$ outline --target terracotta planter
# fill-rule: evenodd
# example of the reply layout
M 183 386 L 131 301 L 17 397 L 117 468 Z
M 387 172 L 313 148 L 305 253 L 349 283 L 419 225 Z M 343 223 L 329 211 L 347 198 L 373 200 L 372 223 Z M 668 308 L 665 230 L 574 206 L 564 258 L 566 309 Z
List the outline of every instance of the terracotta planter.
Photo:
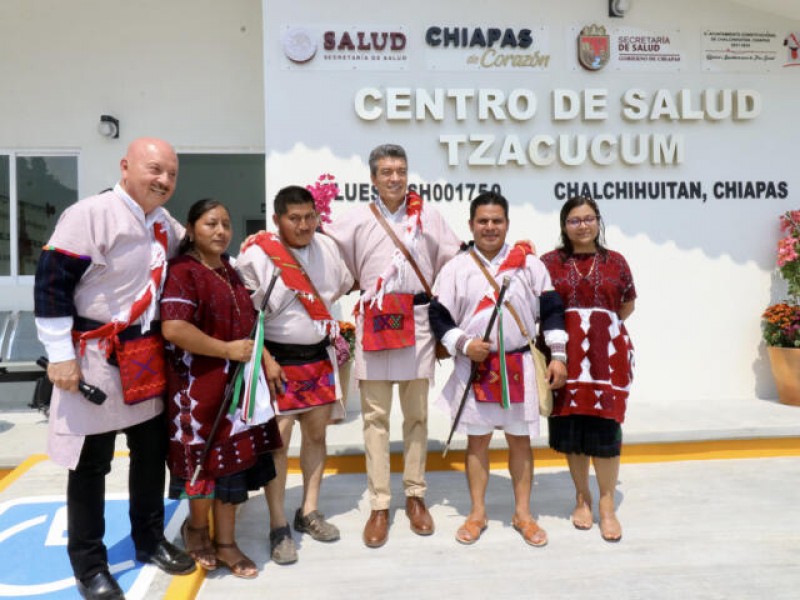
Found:
M 767 347 L 773 375 L 776 385 L 780 402 L 789 405 L 800 406 L 800 348 Z

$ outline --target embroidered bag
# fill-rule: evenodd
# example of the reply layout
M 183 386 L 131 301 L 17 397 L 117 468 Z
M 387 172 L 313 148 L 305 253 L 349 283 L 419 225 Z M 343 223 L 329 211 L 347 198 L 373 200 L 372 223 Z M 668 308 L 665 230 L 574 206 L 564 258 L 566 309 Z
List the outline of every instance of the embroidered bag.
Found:
M 502 403 L 502 384 L 500 371 L 501 367 L 498 353 L 490 353 L 487 358 L 477 366 L 476 376 L 472 383 L 472 386 L 476 401 L 490 403 Z M 524 378 L 522 358 L 522 353 L 506 354 L 506 365 L 508 377 L 508 386 L 509 400 L 511 404 L 524 402 Z
M 156 397 L 164 395 L 167 389 L 166 372 L 164 353 L 164 341 L 161 335 L 153 333 L 144 336 L 119 343 L 116 347 L 115 353 L 119 368 L 124 404 L 135 404 Z
M 415 344 L 415 324 L 413 298 L 413 294 L 402 294 L 392 293 L 384 295 L 383 302 L 383 307 L 379 308 L 376 304 L 366 303 L 364 307 L 363 338 L 363 351 L 375 351 L 404 348 Z
M 422 274 L 416 262 L 404 244 L 399 239 L 387 222 L 376 205 L 373 203 L 369 206 L 376 219 L 386 231 L 390 238 L 412 268 L 422 285 L 429 299 L 433 297 L 432 291 L 430 286 Z M 437 360 L 440 360 L 451 357 L 445 346 L 440 342 L 436 341 L 434 353 Z M 413 318 L 413 305 L 412 307 L 412 320 Z M 365 345 L 364 350 L 368 350 Z

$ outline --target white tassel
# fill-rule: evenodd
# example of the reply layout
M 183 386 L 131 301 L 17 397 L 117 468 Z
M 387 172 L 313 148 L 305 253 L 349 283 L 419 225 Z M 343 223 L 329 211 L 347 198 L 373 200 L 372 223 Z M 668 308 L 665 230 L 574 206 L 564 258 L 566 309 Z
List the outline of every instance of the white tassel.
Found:
M 379 309 L 383 310 L 383 299 L 385 294 L 393 292 L 401 287 L 401 283 L 405 281 L 408 262 L 400 249 L 396 248 L 389 264 L 378 280 L 383 283 L 379 289 L 376 282 L 376 289 L 369 290 L 362 295 L 359 301 L 359 309 L 362 313 L 366 302 L 371 307 L 377 304 Z M 415 218 L 406 217 L 408 222 L 404 229 L 404 244 L 413 258 L 416 259 L 416 245 L 420 235 L 421 229 L 418 225 Z
M 313 320 L 315 331 L 320 335 L 329 337 L 333 340 L 338 336 L 340 331 L 338 320 Z

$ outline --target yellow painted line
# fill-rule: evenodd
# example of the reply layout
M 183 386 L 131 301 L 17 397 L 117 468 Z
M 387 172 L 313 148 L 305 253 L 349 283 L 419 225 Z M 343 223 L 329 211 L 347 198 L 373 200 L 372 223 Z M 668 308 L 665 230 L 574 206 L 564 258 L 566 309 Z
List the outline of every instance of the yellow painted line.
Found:
M 0 493 L 6 489 L 13 483 L 19 479 L 26 472 L 34 466 L 48 458 L 46 454 L 36 454 L 30 456 L 14 469 L 0 481 Z
M 341 474 L 364 473 L 366 468 L 365 457 L 362 453 L 361 454 L 345 455 L 329 456 L 326 461 L 325 474 Z M 291 456 L 288 459 L 287 472 L 297 474 L 301 473 L 299 457 Z M 390 456 L 392 471 L 396 470 L 396 459 L 402 462 L 402 456 L 394 455 Z
M 206 570 L 198 568 L 194 573 L 182 576 L 174 576 L 164 595 L 164 600 L 193 600 L 197 595 L 205 579 Z
M 630 444 L 623 446 L 621 462 L 628 463 L 668 462 L 690 460 L 705 460 L 800 456 L 800 437 L 768 438 Z M 365 457 L 361 454 L 331 456 L 327 458 L 325 474 L 348 474 L 365 472 Z M 427 471 L 453 470 L 463 470 L 464 450 L 451 450 L 445 458 L 437 451 L 428 453 Z M 535 466 L 543 467 L 566 466 L 565 456 L 545 447 L 534 449 Z M 6 488 L 34 465 L 46 459 L 47 455 L 37 454 L 29 457 L 0 481 L 0 491 Z M 507 450 L 493 448 L 490 452 L 490 469 L 503 469 L 507 464 Z M 391 454 L 390 465 L 392 472 L 402 472 L 402 453 Z M 301 473 L 299 457 L 291 456 L 288 461 L 289 473 Z M 128 451 L 115 452 L 116 457 L 128 456 Z
M 699 460 L 742 459 L 793 456 L 800 456 L 800 437 L 765 438 L 629 444 L 623 445 L 621 462 L 629 464 Z M 363 455 L 328 456 L 325 474 L 348 474 L 365 472 L 365 459 Z M 444 459 L 439 451 L 428 453 L 427 471 L 464 470 L 464 449 L 450 451 Z M 566 466 L 565 456 L 547 447 L 534 449 L 534 461 L 536 467 L 557 467 Z M 507 465 L 507 449 L 490 449 L 490 469 L 504 469 Z M 390 456 L 390 467 L 392 472 L 402 472 L 403 466 L 402 454 L 397 453 Z M 295 474 L 301 473 L 299 457 L 289 457 L 288 472 Z
M 766 438 L 665 443 L 636 444 L 631 446 L 623 446 L 622 462 L 635 463 L 669 462 L 691 460 L 745 459 L 790 456 L 800 456 L 800 437 L 788 437 L 784 438 Z
M 25 459 L 22 463 L 12 470 L 0 470 L 0 493 L 6 489 L 32 467 L 41 462 L 48 459 L 47 454 L 34 454 Z M 118 451 L 114 453 L 114 457 L 127 457 L 130 451 Z

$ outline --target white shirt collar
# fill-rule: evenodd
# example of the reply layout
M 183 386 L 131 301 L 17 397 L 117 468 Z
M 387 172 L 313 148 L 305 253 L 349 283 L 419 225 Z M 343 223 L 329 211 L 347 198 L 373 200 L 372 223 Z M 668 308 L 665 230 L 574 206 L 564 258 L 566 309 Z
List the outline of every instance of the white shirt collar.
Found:
M 124 200 L 125 202 L 139 221 L 143 223 L 147 229 L 151 229 L 152 225 L 161 218 L 163 212 L 162 207 L 158 207 L 150 212 L 149 214 L 145 214 L 142 208 L 124 189 L 119 182 L 114 187 L 114 193 Z
M 396 223 L 401 223 L 406 215 L 406 202 L 405 198 L 398 208 L 394 213 L 390 212 L 388 208 L 379 196 L 375 200 L 376 204 L 386 220 Z
M 309 257 L 311 249 L 311 242 L 309 244 L 303 247 L 294 247 L 286 246 L 290 251 L 303 266 L 306 267 L 309 265 Z
M 510 249 L 510 245 L 505 242 L 500 251 L 496 254 L 494 258 L 490 260 L 485 257 L 476 246 L 473 245 L 473 249 L 477 256 L 485 263 L 491 266 L 499 266 L 509 253 Z

